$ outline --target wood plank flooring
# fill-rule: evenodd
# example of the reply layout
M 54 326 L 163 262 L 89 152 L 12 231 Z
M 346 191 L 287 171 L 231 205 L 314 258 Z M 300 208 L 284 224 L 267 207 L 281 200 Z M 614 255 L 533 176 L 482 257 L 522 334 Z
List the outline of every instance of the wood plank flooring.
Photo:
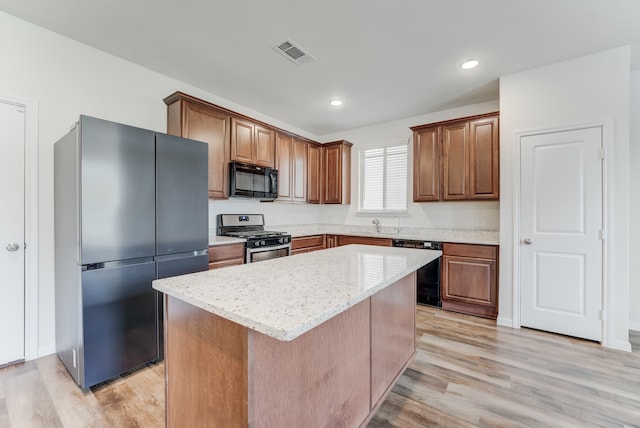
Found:
M 369 424 L 369 428 L 403 427 L 640 427 L 640 332 L 630 333 L 634 353 L 626 353 L 604 349 L 595 343 L 527 329 L 516 330 L 498 327 L 490 320 L 419 306 L 417 310 L 417 355 Z M 164 427 L 164 364 L 156 364 L 83 393 L 74 383 L 54 354 L 37 360 L 0 369 L 0 428 L 63 427 Z

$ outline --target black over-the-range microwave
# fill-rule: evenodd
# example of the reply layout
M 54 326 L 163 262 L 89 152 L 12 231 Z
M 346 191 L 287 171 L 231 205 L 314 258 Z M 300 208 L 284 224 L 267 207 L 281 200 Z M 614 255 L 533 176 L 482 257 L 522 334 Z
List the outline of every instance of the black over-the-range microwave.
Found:
M 230 162 L 229 169 L 230 196 L 269 199 L 273 199 L 277 198 L 278 192 L 278 171 L 272 168 L 236 162 Z

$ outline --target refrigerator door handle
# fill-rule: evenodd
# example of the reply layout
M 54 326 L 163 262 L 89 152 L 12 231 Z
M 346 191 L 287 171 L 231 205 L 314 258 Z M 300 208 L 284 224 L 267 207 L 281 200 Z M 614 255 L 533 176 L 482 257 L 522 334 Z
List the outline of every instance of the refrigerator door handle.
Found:
M 144 257 L 142 258 L 138 258 L 125 260 L 113 261 L 98 263 L 94 263 L 82 265 L 82 271 L 96 270 L 99 269 L 114 268 L 143 263 L 153 262 L 155 258 L 151 257 Z
M 189 258 L 197 256 L 201 256 L 208 255 L 208 249 L 204 249 L 200 250 L 180 253 L 166 255 L 156 256 L 156 261 L 159 262 Z

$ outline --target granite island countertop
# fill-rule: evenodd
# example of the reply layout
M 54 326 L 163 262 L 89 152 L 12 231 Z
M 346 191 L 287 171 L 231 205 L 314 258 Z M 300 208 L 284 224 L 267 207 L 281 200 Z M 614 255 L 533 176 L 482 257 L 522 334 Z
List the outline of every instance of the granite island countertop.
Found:
M 207 271 L 153 281 L 153 288 L 168 295 L 254 330 L 282 341 L 290 341 L 367 298 L 440 256 L 441 251 L 359 245 L 348 245 L 330 249 Z

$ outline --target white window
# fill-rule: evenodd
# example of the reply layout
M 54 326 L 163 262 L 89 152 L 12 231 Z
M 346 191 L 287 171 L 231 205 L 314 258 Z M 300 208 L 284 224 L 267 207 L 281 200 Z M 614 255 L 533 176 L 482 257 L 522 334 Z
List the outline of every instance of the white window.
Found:
M 396 145 L 378 148 L 364 148 L 359 151 L 359 211 L 405 211 L 407 207 L 407 158 L 408 144 L 404 143 Z

